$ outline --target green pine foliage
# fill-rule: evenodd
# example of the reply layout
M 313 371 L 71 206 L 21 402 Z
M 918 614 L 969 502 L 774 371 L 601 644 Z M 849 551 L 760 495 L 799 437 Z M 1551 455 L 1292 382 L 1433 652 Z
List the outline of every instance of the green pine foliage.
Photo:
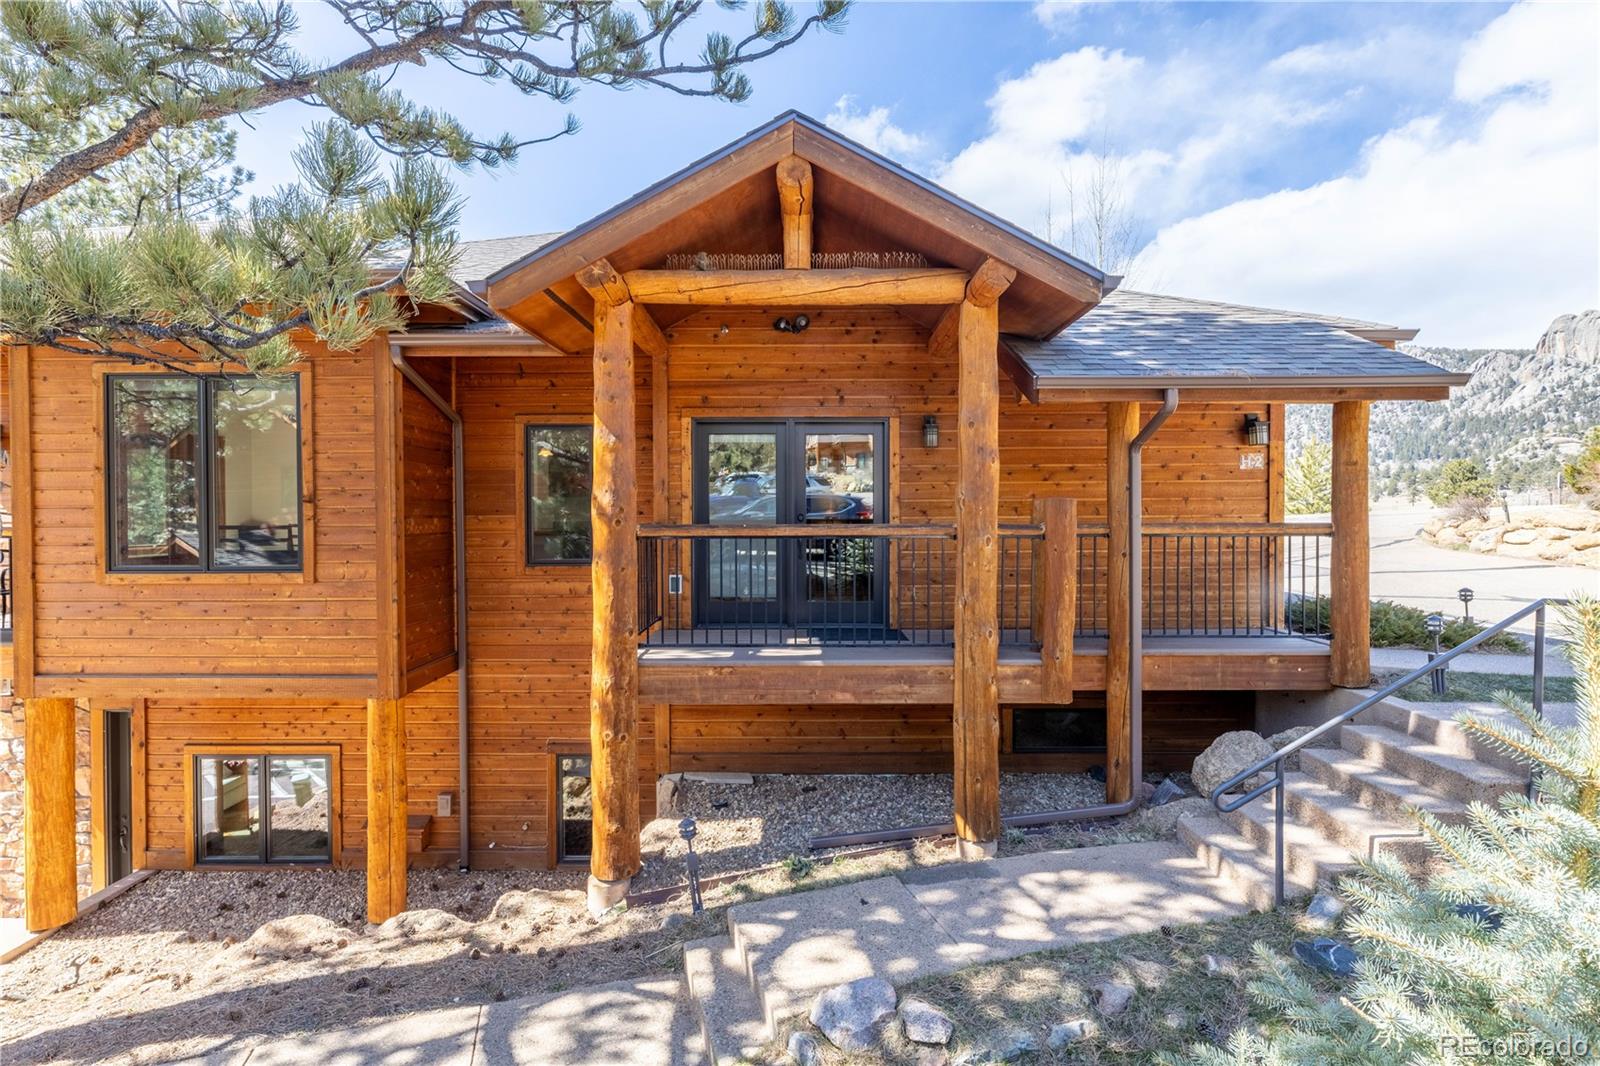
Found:
M 1477 462 L 1467 459 L 1452 459 L 1441 464 L 1428 481 L 1425 490 L 1428 497 L 1435 506 L 1444 507 L 1463 501 L 1490 501 L 1497 497 L 1496 487 L 1487 474 Z
M 1600 507 L 1600 426 L 1592 426 L 1584 436 L 1581 450 L 1562 466 L 1562 475 L 1573 491 L 1586 498 L 1591 507 Z
M 470 78 L 501 83 L 564 111 L 582 85 L 657 87 L 688 95 L 743 102 L 753 90 L 745 69 L 815 31 L 843 28 L 849 0 L 823 0 L 804 18 L 780 0 L 719 0 L 718 8 L 749 13 L 747 33 L 708 32 L 698 54 L 680 55 L 679 35 L 706 5 L 690 2 L 572 3 L 549 0 L 324 0 L 349 29 L 347 52 L 327 60 L 328 40 L 303 41 L 295 4 L 282 0 L 8 0 L 0 4 L 0 332 L 17 340 L 90 356 L 116 356 L 179 368 L 221 361 L 265 372 L 291 362 L 307 332 L 334 349 L 349 350 L 382 331 L 403 328 L 407 302 L 449 300 L 458 206 L 447 168 L 512 164 L 524 148 L 578 131 L 569 111 L 532 136 L 475 132 L 454 115 L 395 88 L 393 75 L 408 64 L 442 63 Z M 233 165 L 234 137 L 226 122 L 290 100 L 328 112 L 295 156 L 300 183 L 238 205 L 247 175 Z
M 1576 724 L 1564 728 L 1542 720 L 1520 698 L 1502 697 L 1508 718 L 1468 715 L 1461 720 L 1466 730 L 1530 766 L 1537 796 L 1509 795 L 1496 807 L 1473 803 L 1465 823 L 1450 825 L 1422 812 L 1414 815 L 1439 861 L 1438 871 L 1421 882 L 1390 858 L 1366 862 L 1340 886 L 1352 905 L 1342 929 L 1362 958 L 1343 995 L 1318 997 L 1299 965 L 1258 947 L 1261 972 L 1250 991 L 1279 1018 L 1263 1031 L 1234 1033 L 1225 1048 L 1201 1046 L 1180 1058 L 1164 1057 L 1171 1066 L 1258 1066 L 1309 1063 L 1384 1064 L 1553 1063 L 1585 1060 L 1600 1052 L 1600 601 L 1582 600 L 1568 611 L 1579 683 Z
M 1289 464 L 1285 474 L 1285 496 L 1287 513 L 1295 515 L 1326 514 L 1332 509 L 1332 450 L 1328 443 L 1318 440 L 1308 441 Z

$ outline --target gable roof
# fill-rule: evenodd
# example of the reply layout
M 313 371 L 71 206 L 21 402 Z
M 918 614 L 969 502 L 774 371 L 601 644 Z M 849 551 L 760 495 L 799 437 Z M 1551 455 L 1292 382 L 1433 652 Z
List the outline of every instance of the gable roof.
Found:
M 1119 289 L 1065 332 L 1045 341 L 1008 336 L 1007 345 L 1031 373 L 1038 388 L 1131 385 L 1142 387 L 1272 385 L 1409 385 L 1442 386 L 1465 384 L 1470 375 L 1453 373 L 1385 346 L 1367 335 L 1388 334 L 1414 336 L 1416 331 L 1360 320 L 1190 299 Z
M 584 223 L 500 267 L 486 278 L 488 300 L 497 312 L 569 352 L 585 345 L 592 301 L 572 275 L 603 256 L 621 271 L 660 267 L 668 254 L 701 251 L 744 254 L 780 251 L 782 246 L 778 197 L 773 169 L 792 154 L 812 163 L 814 175 L 814 247 L 816 252 L 916 252 L 933 264 L 973 270 L 991 255 L 1016 269 L 1017 277 L 1001 301 L 1002 328 L 1024 335 L 1045 338 L 1060 331 L 1115 287 L 1116 279 L 795 111 L 787 112 Z M 665 327 L 680 309 L 661 308 L 658 316 Z

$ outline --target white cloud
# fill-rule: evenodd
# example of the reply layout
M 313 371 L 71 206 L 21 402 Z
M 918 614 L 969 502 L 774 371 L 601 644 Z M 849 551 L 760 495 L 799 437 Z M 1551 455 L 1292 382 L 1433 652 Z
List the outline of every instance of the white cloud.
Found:
M 1141 283 L 1182 294 L 1352 314 L 1421 327 L 1423 343 L 1530 346 L 1555 314 L 1596 306 L 1600 275 L 1597 205 L 1600 183 L 1600 123 L 1594 56 L 1600 29 L 1595 8 L 1585 5 L 1523 5 L 1498 17 L 1463 48 L 1456 67 L 1452 102 L 1436 114 L 1414 119 L 1371 140 L 1351 172 L 1311 186 L 1245 200 L 1169 225 L 1159 233 L 1134 266 Z
M 1033 15 L 1039 23 L 1053 33 L 1058 32 L 1072 25 L 1088 5 L 1089 0 L 1037 0 L 1032 9 Z
M 906 131 L 893 123 L 888 107 L 879 106 L 863 111 L 856 109 L 854 97 L 846 95 L 839 98 L 824 120 L 826 125 L 872 150 L 902 163 L 923 158 L 929 152 L 929 143 L 925 137 Z

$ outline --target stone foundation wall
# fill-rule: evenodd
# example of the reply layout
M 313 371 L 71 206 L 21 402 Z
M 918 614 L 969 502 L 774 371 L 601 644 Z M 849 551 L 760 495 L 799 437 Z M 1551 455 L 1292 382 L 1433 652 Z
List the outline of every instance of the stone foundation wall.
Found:
M 17 917 L 22 915 L 23 883 L 23 782 L 24 736 L 23 701 L 0 695 L 0 917 Z M 90 839 L 90 716 L 86 705 L 80 702 L 77 716 L 75 781 L 76 803 L 76 857 L 80 899 L 91 892 Z

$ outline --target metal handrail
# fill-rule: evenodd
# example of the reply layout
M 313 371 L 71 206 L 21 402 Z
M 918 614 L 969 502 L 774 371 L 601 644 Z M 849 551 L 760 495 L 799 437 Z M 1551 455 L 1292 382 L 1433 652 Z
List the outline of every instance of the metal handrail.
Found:
M 1321 736 L 1342 725 L 1411 684 L 1444 667 L 1451 660 L 1508 629 L 1531 614 L 1536 617 L 1533 653 L 1533 710 L 1542 718 L 1544 701 L 1546 610 L 1548 606 L 1566 606 L 1570 601 L 1560 598 L 1541 598 L 1380 689 L 1350 709 L 1329 720 L 1273 754 L 1240 771 L 1216 787 L 1210 794 L 1211 803 L 1220 813 L 1232 813 L 1268 792 L 1274 792 L 1274 905 L 1284 903 L 1284 817 L 1285 803 L 1284 780 L 1286 760 Z M 1268 781 L 1238 796 L 1225 800 L 1226 794 L 1270 767 L 1274 775 Z

